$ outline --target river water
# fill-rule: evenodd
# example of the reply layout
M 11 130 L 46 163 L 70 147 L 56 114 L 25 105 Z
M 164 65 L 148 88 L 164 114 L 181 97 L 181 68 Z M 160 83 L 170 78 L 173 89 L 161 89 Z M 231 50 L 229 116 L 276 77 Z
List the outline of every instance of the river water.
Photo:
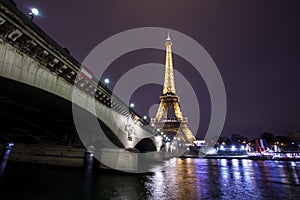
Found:
M 167 162 L 163 166 L 155 168 L 153 173 L 145 174 L 121 174 L 113 172 L 105 172 L 97 170 L 85 169 L 56 168 L 22 165 L 1 165 L 0 178 L 0 199 L 15 199 L 22 200 L 26 199 L 35 200 L 93 200 L 116 199 L 153 199 L 157 200 L 172 199 L 241 199 L 300 199 L 300 162 L 270 161 L 234 160 L 218 159 L 188 159 L 173 159 Z

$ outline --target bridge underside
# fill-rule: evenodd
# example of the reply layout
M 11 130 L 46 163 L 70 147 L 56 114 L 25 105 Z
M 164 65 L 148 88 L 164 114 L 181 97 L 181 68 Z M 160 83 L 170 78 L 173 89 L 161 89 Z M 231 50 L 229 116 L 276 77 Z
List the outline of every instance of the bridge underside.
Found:
M 82 147 L 82 144 L 79 138 L 73 121 L 72 110 L 72 103 L 69 101 L 40 89 L 32 87 L 28 85 L 8 79 L 0 77 L 0 83 L 1 87 L 0 94 L 0 120 L 1 124 L 0 131 L 0 145 L 9 142 L 35 144 L 47 144 L 64 145 Z M 122 148 L 123 146 L 119 140 L 110 133 L 110 129 L 100 122 L 99 122 L 105 131 L 110 140 L 118 146 Z M 87 116 L 93 118 L 95 117 L 87 112 Z

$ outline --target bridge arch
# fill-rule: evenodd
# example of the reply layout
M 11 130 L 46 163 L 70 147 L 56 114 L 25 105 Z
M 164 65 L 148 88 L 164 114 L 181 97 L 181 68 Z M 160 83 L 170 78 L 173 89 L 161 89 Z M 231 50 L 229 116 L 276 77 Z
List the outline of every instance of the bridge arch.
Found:
M 139 150 L 140 152 L 155 151 L 157 150 L 156 146 L 153 140 L 149 138 L 145 138 L 141 140 L 135 145 L 135 147 L 134 148 Z

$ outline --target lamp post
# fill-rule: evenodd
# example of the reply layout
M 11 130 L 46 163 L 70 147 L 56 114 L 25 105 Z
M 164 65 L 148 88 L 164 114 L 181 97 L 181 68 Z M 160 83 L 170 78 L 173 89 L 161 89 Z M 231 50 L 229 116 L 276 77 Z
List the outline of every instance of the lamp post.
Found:
M 135 106 L 135 104 L 134 103 L 130 103 L 130 108 L 134 108 Z
M 107 86 L 110 82 L 111 81 L 107 78 L 106 79 L 105 77 L 104 82 Z
M 31 20 L 33 20 L 34 17 L 39 15 L 39 10 L 36 8 L 32 8 L 30 13 L 29 14 Z
M 105 86 L 108 87 L 110 83 L 110 79 L 106 78 L 105 77 L 104 82 Z

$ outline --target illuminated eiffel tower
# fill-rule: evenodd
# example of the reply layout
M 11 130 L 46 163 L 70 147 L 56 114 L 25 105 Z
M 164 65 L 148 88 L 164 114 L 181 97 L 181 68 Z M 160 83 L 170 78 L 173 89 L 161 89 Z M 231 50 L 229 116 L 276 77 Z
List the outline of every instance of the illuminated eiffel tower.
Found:
M 176 93 L 174 79 L 173 67 L 172 54 L 172 43 L 168 32 L 168 36 L 165 43 L 166 47 L 166 53 L 165 74 L 164 85 L 163 89 L 163 93 L 160 97 L 160 104 L 155 118 L 151 118 L 151 124 L 156 127 L 160 129 L 164 134 L 172 138 L 175 136 L 182 139 L 188 144 L 192 144 L 195 138 L 188 126 L 188 122 L 187 117 L 183 117 L 180 105 L 179 97 Z M 175 115 L 171 117 L 167 113 Z M 169 113 L 173 111 L 175 113 Z

